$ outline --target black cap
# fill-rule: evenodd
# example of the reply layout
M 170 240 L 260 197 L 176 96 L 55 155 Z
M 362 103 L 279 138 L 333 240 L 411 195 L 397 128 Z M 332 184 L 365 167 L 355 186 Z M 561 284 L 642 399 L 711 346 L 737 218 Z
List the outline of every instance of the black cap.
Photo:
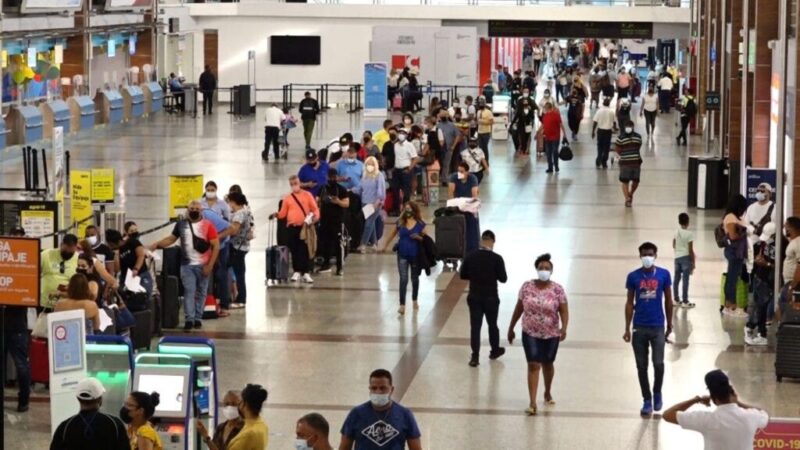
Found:
M 317 153 L 314 149 L 308 148 L 305 152 L 305 157 L 307 160 L 316 159 L 317 157 Z
M 731 394 L 731 388 L 729 378 L 722 370 L 717 369 L 707 373 L 705 377 L 705 383 L 712 398 L 722 398 Z

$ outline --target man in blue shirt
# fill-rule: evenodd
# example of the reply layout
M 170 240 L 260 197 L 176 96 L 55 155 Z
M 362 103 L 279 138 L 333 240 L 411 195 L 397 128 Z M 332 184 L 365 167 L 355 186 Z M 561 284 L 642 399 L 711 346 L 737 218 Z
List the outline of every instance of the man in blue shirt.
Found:
M 639 248 L 639 253 L 643 266 L 628 274 L 626 282 L 627 298 L 625 309 L 625 331 L 622 339 L 627 343 L 632 343 L 636 362 L 640 387 L 644 402 L 640 412 L 642 416 L 650 416 L 652 412 L 661 410 L 663 403 L 661 392 L 664 374 L 664 351 L 665 343 L 672 331 L 672 300 L 670 272 L 666 269 L 654 266 L 658 248 L 653 243 L 645 242 Z M 652 395 L 650 388 L 648 374 L 648 354 L 651 347 L 653 352 L 654 380 Z M 631 335 L 631 322 L 633 322 L 633 332 Z
M 318 197 L 320 190 L 328 183 L 328 172 L 329 168 L 328 163 L 319 159 L 316 151 L 310 148 L 305 151 L 306 164 L 301 167 L 298 173 L 298 177 L 301 183 L 301 187 L 311 193 L 315 198 Z
M 421 450 L 421 434 L 413 414 L 410 410 L 391 400 L 391 396 L 393 392 L 392 375 L 388 370 L 378 369 L 371 373 L 369 381 L 370 401 L 353 408 L 348 415 L 341 429 L 342 438 L 340 443 L 339 450 L 404 450 L 407 444 L 409 450 Z
M 185 97 L 184 89 L 180 80 L 174 73 L 170 73 L 169 82 L 169 88 L 175 100 L 175 108 L 180 111 L 185 111 L 184 97 Z
M 339 176 L 338 180 L 340 185 L 349 191 L 352 191 L 360 185 L 363 172 L 363 163 L 357 159 L 357 151 L 354 146 L 350 145 L 342 159 L 336 162 L 336 166 Z
M 224 219 L 222 215 L 209 208 L 205 205 L 202 214 L 205 219 L 211 222 L 218 234 L 218 238 L 220 243 L 220 248 L 214 269 L 213 293 L 220 303 L 221 311 L 220 316 L 227 317 L 231 302 L 230 293 L 230 283 L 228 267 L 230 237 L 232 233 L 229 222 Z

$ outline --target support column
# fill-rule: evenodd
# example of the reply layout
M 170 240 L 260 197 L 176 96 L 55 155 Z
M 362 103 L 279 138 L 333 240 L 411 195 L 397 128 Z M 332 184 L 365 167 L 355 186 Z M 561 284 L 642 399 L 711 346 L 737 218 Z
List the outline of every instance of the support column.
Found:
M 752 107 L 750 131 L 752 135 L 751 165 L 755 168 L 765 168 L 769 166 L 770 103 L 771 97 L 772 53 L 768 46 L 769 41 L 777 39 L 779 23 L 779 10 L 777 0 L 754 0 L 755 6 L 755 65 L 753 73 L 753 94 L 751 103 Z
M 743 67 L 740 63 L 740 58 L 746 58 L 746 51 L 740 51 L 740 45 L 743 41 L 742 35 L 743 31 L 743 4 L 748 0 L 728 1 L 728 21 L 731 25 L 730 50 L 727 61 L 728 88 L 726 106 L 727 128 L 727 144 L 726 148 L 729 159 L 730 168 L 741 167 L 742 151 L 742 85 Z M 740 188 L 740 178 L 732 175 L 729 179 L 729 193 L 738 193 Z M 731 170 L 732 174 L 738 173 L 738 170 Z

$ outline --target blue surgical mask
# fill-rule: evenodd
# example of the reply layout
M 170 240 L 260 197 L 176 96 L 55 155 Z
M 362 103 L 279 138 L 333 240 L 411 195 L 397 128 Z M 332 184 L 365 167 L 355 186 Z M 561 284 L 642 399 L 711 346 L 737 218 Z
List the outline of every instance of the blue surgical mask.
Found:
M 390 394 L 382 394 L 370 393 L 370 400 L 373 406 L 380 407 L 388 405 L 390 401 Z
M 295 450 L 312 450 L 312 448 L 305 439 L 296 439 L 294 443 Z

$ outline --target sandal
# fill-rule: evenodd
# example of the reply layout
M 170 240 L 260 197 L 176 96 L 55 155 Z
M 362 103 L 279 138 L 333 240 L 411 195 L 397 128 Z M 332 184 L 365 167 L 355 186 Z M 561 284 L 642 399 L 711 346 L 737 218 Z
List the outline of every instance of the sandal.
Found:
M 536 406 L 534 406 L 526 409 L 525 412 L 528 416 L 533 416 L 537 415 L 537 410 Z
M 230 315 L 230 311 L 229 313 L 227 310 L 221 310 L 218 314 L 218 316 L 222 318 L 231 316 Z
M 556 403 L 551 396 L 549 399 L 546 396 L 544 402 L 546 406 L 552 406 L 556 404 Z

